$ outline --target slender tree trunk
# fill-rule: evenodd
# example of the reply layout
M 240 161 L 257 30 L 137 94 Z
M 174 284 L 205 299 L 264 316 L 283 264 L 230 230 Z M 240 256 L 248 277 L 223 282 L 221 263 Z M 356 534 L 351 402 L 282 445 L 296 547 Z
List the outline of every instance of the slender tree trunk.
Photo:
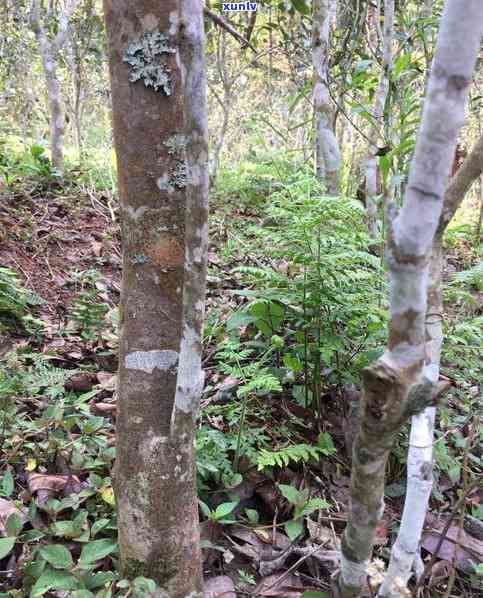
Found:
M 41 50 L 42 59 L 46 82 L 50 117 L 50 141 L 52 160 L 52 165 L 62 173 L 64 164 L 64 140 L 65 128 L 64 124 L 65 120 L 62 104 L 62 95 L 61 88 L 57 73 L 57 62 L 43 44 L 39 40 L 39 46 Z
M 397 539 L 392 550 L 390 564 L 387 575 L 379 593 L 380 597 L 397 598 L 400 594 L 400 588 L 406 586 L 413 569 L 417 577 L 422 573 L 419 555 L 419 548 L 433 482 L 432 474 L 433 458 L 432 454 L 435 414 L 435 407 L 428 407 L 421 413 L 412 418 L 408 457 L 407 490 L 402 520 Z M 426 320 L 426 360 L 424 368 L 424 376 L 434 384 L 438 383 L 441 349 L 443 338 L 443 311 L 442 278 L 443 253 L 442 240 L 445 229 L 476 179 L 480 177 L 483 170 L 483 137 L 481 137 L 449 185 L 445 193 L 443 209 L 433 245 L 429 274 L 428 301 Z
M 218 73 L 223 89 L 223 97 L 221 98 L 213 88 L 212 91 L 213 95 L 219 104 L 222 112 L 222 123 L 218 135 L 214 144 L 212 164 L 210 176 L 210 184 L 213 186 L 217 179 L 221 158 L 221 153 L 224 146 L 226 135 L 228 131 L 230 112 L 232 108 L 232 91 L 236 76 L 230 77 L 227 66 L 227 58 L 226 53 L 227 45 L 226 32 L 222 30 L 219 35 L 218 42 L 216 60 L 216 65 Z
M 312 55 L 314 75 L 314 87 L 313 94 L 315 125 L 315 153 L 316 175 L 319 180 L 324 183 L 329 194 L 336 195 L 340 193 L 340 178 L 341 158 L 339 146 L 334 132 L 334 112 L 330 98 L 329 91 L 328 71 L 329 67 L 329 51 L 330 19 L 333 12 L 333 5 L 332 0 L 314 0 L 313 5 Z
M 35 34 L 39 47 L 46 83 L 50 117 L 50 130 L 52 163 L 61 173 L 64 167 L 63 152 L 63 141 L 65 130 L 61 87 L 57 72 L 58 66 L 58 56 L 65 43 L 69 30 L 69 21 L 76 7 L 78 0 L 67 0 L 63 10 L 55 16 L 53 7 L 49 7 L 46 17 L 50 18 L 57 17 L 57 33 L 53 38 L 49 38 L 46 25 L 43 19 L 43 7 L 40 0 L 33 0 L 31 5 L 30 20 L 31 27 Z
M 64 163 L 63 157 L 64 137 L 65 130 L 64 123 L 64 114 L 62 104 L 62 93 L 57 71 L 58 67 L 57 61 L 47 37 L 45 30 L 41 27 L 35 27 L 34 29 L 37 40 L 42 61 L 46 85 L 49 113 L 50 142 L 52 161 L 53 166 L 62 172 Z
M 74 134 L 78 155 L 79 161 L 82 160 L 83 147 L 82 132 L 82 95 L 83 95 L 81 58 L 78 49 L 74 40 L 72 40 L 68 47 L 69 61 L 69 65 L 72 75 L 72 90 L 73 100 L 70 107 L 71 107 L 74 129 Z
M 378 160 L 377 155 L 379 142 L 381 138 L 381 132 L 384 127 L 384 110 L 389 90 L 390 76 L 392 65 L 392 48 L 394 29 L 394 0 L 384 0 L 384 21 L 383 44 L 383 71 L 381 75 L 379 85 L 374 98 L 374 107 L 372 113 L 374 124 L 370 136 L 371 140 L 366 163 L 366 214 L 369 231 L 373 238 L 378 236 L 378 201 L 377 197 L 380 192 L 378 181 Z M 374 22 L 372 26 L 376 30 Z
M 479 211 L 479 215 L 475 230 L 475 239 L 477 247 L 479 247 L 481 240 L 481 236 L 483 220 L 483 188 L 481 176 L 479 177 L 478 190 Z
M 404 203 L 399 215 L 393 206 L 388 210 L 389 229 L 388 248 L 388 262 L 391 280 L 391 314 L 388 346 L 382 357 L 365 370 L 360 429 L 354 444 L 351 486 L 351 505 L 342 544 L 342 555 L 339 588 L 342 598 L 358 597 L 366 583 L 366 571 L 372 552 L 376 527 L 382 515 L 385 471 L 388 456 L 395 439 L 405 421 L 431 405 L 439 390 L 423 373 L 426 346 L 425 337 L 429 264 L 433 243 L 440 222 L 445 185 L 450 172 L 459 130 L 463 124 L 466 101 L 483 31 L 483 4 L 478 0 L 448 0 L 443 14 L 436 53 Z
M 200 597 L 202 582 L 198 518 L 194 437 L 199 398 L 204 383 L 201 362 L 201 335 L 204 310 L 207 238 L 207 137 L 202 3 L 195 0 L 138 0 L 104 0 L 109 46 L 114 130 L 118 164 L 119 191 L 122 211 L 123 267 L 116 472 L 115 479 L 122 573 L 130 578 L 140 575 L 154 578 L 170 598 Z
M 404 509 L 397 539 L 392 549 L 390 563 L 383 583 L 379 591 L 378 597 L 395 598 L 400 597 L 414 569 L 418 578 L 424 569 L 419 554 L 420 541 L 433 484 L 433 440 L 436 408 L 430 405 L 423 412 L 412 416 L 407 465 L 407 486 Z M 430 264 L 426 324 L 426 360 L 423 372 L 424 377 L 434 385 L 438 383 L 443 332 L 442 262 L 443 252 L 441 240 L 435 237 Z

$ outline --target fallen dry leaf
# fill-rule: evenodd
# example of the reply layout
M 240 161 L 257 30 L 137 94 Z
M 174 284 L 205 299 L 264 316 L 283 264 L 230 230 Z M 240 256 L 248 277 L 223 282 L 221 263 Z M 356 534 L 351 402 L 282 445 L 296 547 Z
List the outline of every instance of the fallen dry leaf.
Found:
M 103 416 L 104 415 L 116 415 L 117 407 L 115 403 L 105 403 L 101 402 L 97 403 L 93 402 L 94 403 L 90 403 L 90 411 L 95 414 Z
M 117 375 L 109 372 L 105 372 L 101 371 L 96 374 L 97 379 L 100 385 L 104 390 L 109 391 L 113 391 L 116 389 L 117 379 Z
M 287 575 L 278 573 L 264 578 L 261 580 L 254 590 L 254 595 L 273 598 L 301 598 L 303 591 L 303 587 L 299 578 L 292 574 Z
M 306 520 L 309 533 L 311 539 L 314 543 L 319 544 L 327 548 L 338 550 L 340 549 L 340 541 L 334 533 L 332 529 L 317 522 L 312 520 L 308 517 Z
M 474 571 L 472 563 L 479 563 L 483 562 L 483 542 L 472 536 L 463 530 L 460 531 L 458 526 L 454 525 L 449 528 L 441 545 L 438 550 L 437 554 L 438 558 L 455 564 L 456 568 L 464 572 L 470 573 Z M 433 530 L 423 535 L 422 544 L 423 548 L 432 554 L 436 551 L 445 524 L 444 519 L 433 526 Z
M 20 518 L 23 524 L 27 521 L 26 510 L 18 508 L 13 501 L 0 498 L 0 536 L 5 536 L 5 526 L 8 519 L 12 514 L 17 514 Z
M 67 380 L 65 384 L 66 390 L 80 392 L 85 392 L 90 391 L 93 387 L 96 381 L 96 377 L 94 374 L 87 372 L 83 372 L 74 375 Z
M 450 562 L 443 560 L 434 563 L 431 569 L 431 574 L 428 585 L 429 587 L 433 587 L 444 581 L 448 579 L 452 566 Z
M 66 496 L 73 493 L 79 493 L 82 489 L 82 484 L 77 476 L 66 475 L 42 474 L 34 473 L 27 476 L 29 490 L 32 494 L 37 493 L 38 502 L 40 506 L 44 505 L 48 500 L 59 494 Z
M 102 253 L 103 245 L 101 242 L 96 241 L 92 241 L 91 244 L 91 248 L 92 252 L 96 257 L 100 257 Z
M 216 576 L 205 581 L 204 588 L 203 598 L 236 598 L 236 593 L 233 581 L 227 576 Z

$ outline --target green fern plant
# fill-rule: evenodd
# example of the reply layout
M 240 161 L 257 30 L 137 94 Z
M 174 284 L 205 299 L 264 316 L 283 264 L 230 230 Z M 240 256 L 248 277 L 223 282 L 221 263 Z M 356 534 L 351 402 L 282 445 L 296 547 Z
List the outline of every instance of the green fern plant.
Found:
M 328 433 L 320 433 L 317 445 L 309 445 L 304 443 L 289 445 L 276 451 L 270 451 L 266 449 L 261 449 L 258 455 L 257 464 L 258 470 L 276 467 L 282 468 L 295 463 L 305 463 L 313 460 L 317 460 L 322 456 L 328 456 L 336 452 L 332 439 Z
M 28 296 L 27 291 L 21 287 L 19 277 L 13 270 L 4 267 L 0 267 L 0 331 L 7 329 L 11 325 L 19 322 L 26 312 Z
M 360 370 L 372 360 L 383 339 L 387 314 L 383 304 L 386 283 L 380 257 L 370 254 L 370 241 L 364 228 L 362 209 L 358 202 L 347 198 L 330 198 L 319 195 L 313 180 L 303 176 L 273 195 L 266 209 L 270 225 L 262 227 L 253 225 L 248 234 L 259 240 L 259 261 L 263 260 L 267 266 L 245 266 L 235 269 L 250 288 L 233 292 L 247 299 L 248 303 L 227 321 L 227 330 L 233 338 L 240 328 L 250 327 L 257 333 L 250 346 L 268 345 L 275 335 L 281 339 L 276 352 L 276 362 L 285 365 L 287 375 L 297 380 L 304 387 L 303 398 L 298 393 L 296 400 L 321 411 L 321 400 L 324 384 L 341 385 L 357 381 Z
M 454 275 L 451 284 L 457 286 L 468 288 L 472 288 L 478 291 L 483 291 L 483 260 L 476 265 L 470 269 L 458 272 Z

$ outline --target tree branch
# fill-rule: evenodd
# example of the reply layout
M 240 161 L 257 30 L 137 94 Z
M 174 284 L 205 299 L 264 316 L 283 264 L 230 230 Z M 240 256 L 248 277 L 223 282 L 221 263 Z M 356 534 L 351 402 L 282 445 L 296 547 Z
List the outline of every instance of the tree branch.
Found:
M 204 6 L 204 14 L 214 22 L 215 24 L 224 29 L 231 35 L 241 43 L 243 47 L 249 47 L 252 51 L 256 52 L 256 50 L 252 44 L 242 35 L 225 19 L 208 8 Z
M 474 182 L 483 173 L 483 135 L 477 142 L 465 160 L 455 176 L 451 180 L 445 192 L 443 210 L 439 222 L 437 233 L 438 238 L 442 236 L 446 228 L 458 209 L 466 194 Z
M 68 0 L 66 3 L 65 9 L 60 13 L 58 18 L 59 28 L 58 32 L 53 41 L 53 44 L 57 52 L 60 51 L 64 44 L 69 28 L 69 22 L 75 10 L 79 0 Z

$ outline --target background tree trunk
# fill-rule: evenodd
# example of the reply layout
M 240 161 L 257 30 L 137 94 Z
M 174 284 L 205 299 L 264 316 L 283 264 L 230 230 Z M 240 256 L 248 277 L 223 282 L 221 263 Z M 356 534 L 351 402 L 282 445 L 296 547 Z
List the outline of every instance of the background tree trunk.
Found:
M 134 3 L 127 0 L 104 0 L 109 45 L 114 131 L 118 162 L 119 188 L 122 212 L 123 271 L 117 436 L 117 458 L 115 479 L 122 572 L 129 577 L 140 575 L 154 578 L 170 598 L 197 597 L 202 587 L 194 445 L 195 421 L 203 380 L 201 365 L 201 333 L 204 311 L 207 235 L 207 142 L 202 3 L 192 0 L 144 0 Z
M 313 95 L 315 123 L 315 153 L 316 175 L 319 180 L 324 183 L 329 194 L 336 195 L 340 192 L 340 178 L 341 158 L 339 146 L 334 131 L 334 112 L 329 93 L 329 54 L 330 18 L 333 13 L 333 4 L 331 0 L 313 0 L 312 50 L 312 56 L 314 76 L 314 84 Z
M 384 110 L 389 90 L 390 76 L 392 65 L 392 48 L 394 29 L 394 0 L 384 0 L 383 58 L 382 71 L 378 88 L 375 95 L 372 115 L 374 124 L 369 137 L 370 141 L 366 165 L 366 214 L 369 231 L 372 237 L 378 237 L 378 195 L 381 191 L 379 183 L 377 154 L 379 149 L 379 143 L 382 138 L 381 132 L 384 127 Z M 380 19 L 377 13 L 374 18 L 369 24 L 373 31 L 377 31 L 376 23 Z M 374 32 L 373 36 L 377 37 Z
M 425 335 L 429 265 L 433 243 L 441 215 L 444 192 L 453 160 L 459 130 L 464 121 L 466 101 L 483 29 L 483 5 L 478 1 L 448 0 L 443 14 L 434 63 L 430 78 L 420 131 L 412 164 L 404 205 L 396 218 L 394 206 L 389 211 L 388 262 L 391 280 L 391 315 L 388 346 L 382 357 L 364 371 L 364 385 L 360 429 L 354 445 L 351 485 L 351 504 L 342 546 L 342 561 L 339 587 L 342 598 L 351 598 L 360 595 L 366 581 L 366 570 L 372 551 L 376 527 L 383 511 L 385 468 L 388 455 L 397 434 L 408 417 L 421 412 L 437 394 L 433 381 L 422 376 L 426 348 Z
M 52 162 L 53 166 L 62 173 L 64 165 L 63 153 L 64 149 L 64 137 L 65 129 L 61 87 L 58 75 L 58 56 L 65 43 L 69 30 L 69 21 L 76 7 L 78 0 L 68 0 L 59 14 L 55 15 L 50 7 L 45 16 L 50 19 L 57 15 L 58 32 L 52 39 L 49 38 L 46 26 L 43 20 L 44 15 L 40 0 L 33 0 L 30 15 L 30 23 L 37 40 L 45 77 L 50 116 L 49 120 Z

